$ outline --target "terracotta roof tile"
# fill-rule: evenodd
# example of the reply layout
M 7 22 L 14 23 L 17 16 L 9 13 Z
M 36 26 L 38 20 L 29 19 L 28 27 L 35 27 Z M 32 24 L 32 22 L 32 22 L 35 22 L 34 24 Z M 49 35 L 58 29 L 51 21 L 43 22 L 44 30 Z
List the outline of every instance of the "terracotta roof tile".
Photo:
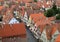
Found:
M 60 33 L 55 40 L 55 42 L 60 42 Z
M 24 16 L 25 10 L 24 12 L 24 7 L 22 7 L 22 16 Z
M 30 3 L 26 3 L 26 6 L 29 7 L 30 5 Z
M 3 8 L 3 6 L 0 6 L 0 12 Z
M 27 11 L 28 16 L 31 16 L 29 15 L 34 13 L 33 10 L 29 9 Z
M 0 0 L 0 2 L 4 1 L 5 0 Z
M 34 1 L 32 0 L 21 0 L 26 3 Z
M 45 19 L 46 17 L 42 14 L 31 14 L 30 16 L 31 18 L 35 23 L 41 19 Z
M 21 2 L 21 0 L 16 0 L 19 2 Z
M 60 33 L 60 23 L 55 24 L 57 25 L 57 28 Z
M 56 0 L 56 4 L 59 8 L 60 6 L 60 0 Z
M 42 25 L 51 24 L 51 22 L 52 21 L 48 20 L 41 19 L 41 20 L 36 22 L 36 24 L 37 26 Z
M 53 35 L 57 29 L 57 25 L 53 25 L 52 30 L 51 36 L 52 35 Z
M 51 20 L 55 20 L 55 17 L 50 17 L 47 19 Z
M 34 13 L 39 14 L 40 12 L 40 10 L 34 10 Z
M 11 9 L 15 8 L 16 5 L 13 5 L 12 4 Z
M 41 2 L 37 2 L 37 5 L 38 7 L 42 7 L 42 3 Z
M 3 37 L 15 36 L 20 35 L 22 38 L 24 34 L 25 35 L 26 35 L 26 31 L 24 23 L 19 23 L 21 24 L 15 24 L 11 25 L 7 24 L 3 25 L 3 27 L 4 28 L 0 29 L 1 30 L 0 33 L 1 35 L 0 36 Z
M 39 26 L 40 28 L 40 32 L 42 33 L 45 27 L 45 25 L 41 25 Z

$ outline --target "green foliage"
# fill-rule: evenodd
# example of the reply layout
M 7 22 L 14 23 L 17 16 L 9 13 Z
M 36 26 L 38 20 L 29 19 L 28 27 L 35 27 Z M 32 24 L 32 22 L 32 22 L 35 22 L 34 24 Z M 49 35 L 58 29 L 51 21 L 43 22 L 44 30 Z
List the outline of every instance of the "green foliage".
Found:
M 55 14 L 58 14 L 58 10 L 56 4 L 54 3 L 52 8 Z
M 60 13 L 57 17 L 56 15 L 56 20 L 60 20 Z
M 58 9 L 56 5 L 54 4 L 56 3 L 54 3 L 52 8 L 47 10 L 45 13 L 46 18 L 47 17 L 51 17 L 54 16 L 59 13 L 60 13 L 60 9 Z
M 37 0 L 34 0 L 34 2 L 37 2 Z
M 57 10 L 57 7 L 55 3 L 53 3 L 53 7 L 52 8 L 53 10 Z
M 56 16 L 56 20 L 60 20 L 60 8 L 57 8 L 57 6 L 55 5 L 55 3 L 53 4 L 53 7 L 51 9 L 49 9 L 45 12 L 45 14 L 44 14 L 46 17 L 52 17 L 52 16 Z M 57 15 L 57 16 L 56 15 Z
M 58 15 L 56 16 L 56 20 L 60 20 L 60 8 L 58 8 Z
M 52 10 L 54 9 L 50 9 L 46 11 L 45 14 L 46 17 L 51 17 L 55 15 L 54 11 Z
M 58 14 L 60 14 L 60 8 L 58 8 Z

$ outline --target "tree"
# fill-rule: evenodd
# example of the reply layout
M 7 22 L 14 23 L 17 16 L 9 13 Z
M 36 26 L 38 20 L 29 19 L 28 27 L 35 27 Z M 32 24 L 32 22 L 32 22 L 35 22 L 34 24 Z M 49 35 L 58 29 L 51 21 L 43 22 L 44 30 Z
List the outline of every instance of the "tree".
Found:
M 54 2 L 53 5 L 52 9 L 53 9 L 55 14 L 58 14 L 58 10 L 56 4 Z
M 52 8 L 53 10 L 57 9 L 57 7 L 55 3 L 53 3 L 53 7 Z
M 60 13 L 57 17 L 56 15 L 56 20 L 60 20 Z
M 37 0 L 34 0 L 34 2 L 37 2 Z
M 56 14 L 60 14 L 60 9 L 58 8 L 57 7 L 55 3 L 54 3 L 52 8 L 47 10 L 45 13 L 45 16 L 48 17 L 55 16 Z
M 46 18 L 47 17 L 51 17 L 55 15 L 54 11 L 52 10 L 54 9 L 48 9 L 45 13 Z
M 60 8 L 58 8 L 58 14 L 60 14 Z

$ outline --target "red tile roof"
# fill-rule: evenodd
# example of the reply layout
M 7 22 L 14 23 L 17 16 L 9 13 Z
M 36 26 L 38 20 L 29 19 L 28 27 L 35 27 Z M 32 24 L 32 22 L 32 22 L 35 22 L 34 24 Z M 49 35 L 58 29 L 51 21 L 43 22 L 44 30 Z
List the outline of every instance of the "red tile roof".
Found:
M 16 5 L 12 5 L 11 8 L 12 9 L 16 7 Z
M 51 24 L 51 21 L 50 20 L 46 20 L 42 19 L 36 22 L 37 28 L 39 25 L 43 26 L 41 25 Z
M 26 3 L 34 1 L 32 0 L 21 0 Z
M 19 2 L 21 2 L 21 0 L 16 0 Z
M 0 11 L 5 7 L 1 6 L 0 6 Z
M 37 2 L 37 5 L 38 7 L 42 7 L 42 3 L 41 2 Z
M 22 35 L 26 35 L 26 31 L 24 23 L 19 23 L 21 24 L 15 24 L 11 25 L 7 24 L 3 25 L 3 27 L 4 28 L 0 29 L 0 37 L 5 37 L 14 36 L 18 36 L 18 35 L 22 37 L 24 36 Z
M 4 1 L 5 0 L 0 0 L 0 2 Z
M 34 22 L 35 23 L 41 19 L 46 19 L 46 17 L 42 14 L 31 14 L 30 16 L 31 18 Z
M 25 13 L 24 8 L 23 6 L 22 8 L 22 15 L 23 17 Z
M 55 40 L 55 42 L 60 42 L 60 33 Z
M 57 25 L 54 25 L 52 28 L 51 36 L 52 35 L 56 32 L 57 29 Z
M 48 20 L 55 20 L 55 17 L 49 17 Z
M 56 4 L 59 8 L 60 6 L 60 0 L 56 0 Z
M 42 33 L 45 27 L 45 25 L 41 25 L 39 26 L 40 28 L 40 32 Z

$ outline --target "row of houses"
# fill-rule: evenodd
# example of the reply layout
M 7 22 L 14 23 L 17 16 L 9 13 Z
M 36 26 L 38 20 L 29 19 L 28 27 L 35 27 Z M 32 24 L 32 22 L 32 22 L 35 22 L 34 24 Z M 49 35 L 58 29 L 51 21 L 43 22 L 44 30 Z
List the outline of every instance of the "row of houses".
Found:
M 27 24 L 27 26 L 29 26 L 29 29 L 33 34 L 36 37 L 36 39 L 40 39 L 43 40 L 43 42 L 47 41 L 46 42 L 55 42 L 55 40 L 57 37 L 60 34 L 59 31 L 60 31 L 60 29 L 58 30 L 59 27 L 58 27 L 58 25 L 54 22 L 55 19 L 54 17 L 51 17 L 51 18 L 47 18 L 44 16 L 45 15 L 40 13 L 40 14 L 31 14 L 28 20 L 27 20 L 27 17 L 26 18 L 27 21 L 24 21 Z M 49 35 L 51 36 L 49 37 Z M 49 33 L 49 32 L 51 32 Z M 47 26 L 47 27 L 46 26 Z M 46 28 L 45 27 L 46 27 Z M 50 30 L 50 31 L 49 30 Z M 49 31 L 49 32 L 48 32 Z M 48 34 L 47 33 L 48 33 Z M 56 36 L 55 36 L 56 35 Z M 57 42 L 57 41 L 56 41 Z
M 0 23 L 0 42 L 27 42 L 28 38 L 27 40 L 26 28 L 24 23 L 22 22 L 18 24 L 11 24 L 13 25 L 9 24 L 3 24 L 1 25 Z
M 58 42 L 60 37 L 59 31 L 60 31 L 59 27 L 60 25 L 57 24 L 57 23 L 54 22 L 55 19 L 55 17 L 50 17 L 50 18 L 48 18 L 44 16 L 44 9 L 46 9 L 47 10 L 48 8 L 51 8 L 52 3 L 51 2 L 45 2 L 45 1 L 44 2 L 41 1 L 42 2 L 38 1 L 37 3 L 36 2 L 33 2 L 33 3 L 27 3 L 28 1 L 26 0 L 27 2 L 26 3 L 24 2 L 25 0 L 23 0 L 23 3 L 22 0 L 21 0 L 21 4 L 19 5 L 19 3 L 14 0 L 11 0 L 11 1 L 16 2 L 15 4 L 17 5 L 15 5 L 13 4 L 13 5 L 11 5 L 11 8 L 10 5 L 6 5 L 7 3 L 3 5 L 0 6 L 1 9 L 0 10 L 2 10 L 2 9 L 4 10 L 5 9 L 6 9 L 5 11 L 3 11 L 3 12 L 1 11 L 2 14 L 5 14 L 4 12 L 6 11 L 6 14 L 9 14 L 7 13 L 9 10 L 15 13 L 15 17 L 21 19 L 27 25 L 27 27 L 29 27 L 29 30 L 32 32 L 35 38 L 41 40 L 44 42 L 46 41 L 46 42 Z M 20 2 L 20 0 L 16 0 Z M 14 11 L 13 9 L 15 9 Z M 8 7 L 6 8 L 6 7 Z M 3 8 L 5 8 L 3 9 Z M 7 8 L 9 8 L 7 9 Z M 31 1 L 31 0 L 30 0 Z M 8 1 L 9 2 L 9 1 Z M 5 5 L 5 6 L 4 6 Z M 21 5 L 21 6 L 20 5 Z M 16 8 L 16 9 L 15 9 Z M 7 11 L 6 10 L 7 10 Z M 23 26 L 22 26 L 23 27 Z M 59 30 L 58 30 L 59 29 Z M 57 37 L 58 36 L 58 37 Z
M 38 13 L 34 13 L 34 11 L 32 10 L 33 8 L 30 8 L 30 11 L 29 10 L 28 11 L 26 10 L 25 12 L 23 7 L 23 12 L 22 13 L 23 13 L 23 15 L 21 15 L 21 19 L 27 26 L 29 26 L 29 30 L 32 32 L 36 39 L 39 39 L 42 40 L 44 42 L 46 41 L 46 42 L 58 42 L 58 39 L 60 34 L 59 35 L 58 27 L 54 21 L 55 20 L 55 17 L 50 17 L 50 18 L 48 18 L 44 16 L 44 13 L 42 12 L 42 13 L 39 11 Z M 29 6 L 29 3 L 28 3 L 28 6 Z M 45 26 L 47 26 L 46 29 Z M 26 6 L 27 6 L 27 5 Z M 29 9 L 29 8 L 28 8 Z M 35 11 L 36 12 L 36 11 Z M 50 31 L 49 30 L 50 30 Z M 48 31 L 49 31 L 49 32 Z M 55 36 L 56 35 L 56 36 Z M 58 36 L 58 37 L 57 37 Z M 52 38 L 52 39 L 51 39 Z

